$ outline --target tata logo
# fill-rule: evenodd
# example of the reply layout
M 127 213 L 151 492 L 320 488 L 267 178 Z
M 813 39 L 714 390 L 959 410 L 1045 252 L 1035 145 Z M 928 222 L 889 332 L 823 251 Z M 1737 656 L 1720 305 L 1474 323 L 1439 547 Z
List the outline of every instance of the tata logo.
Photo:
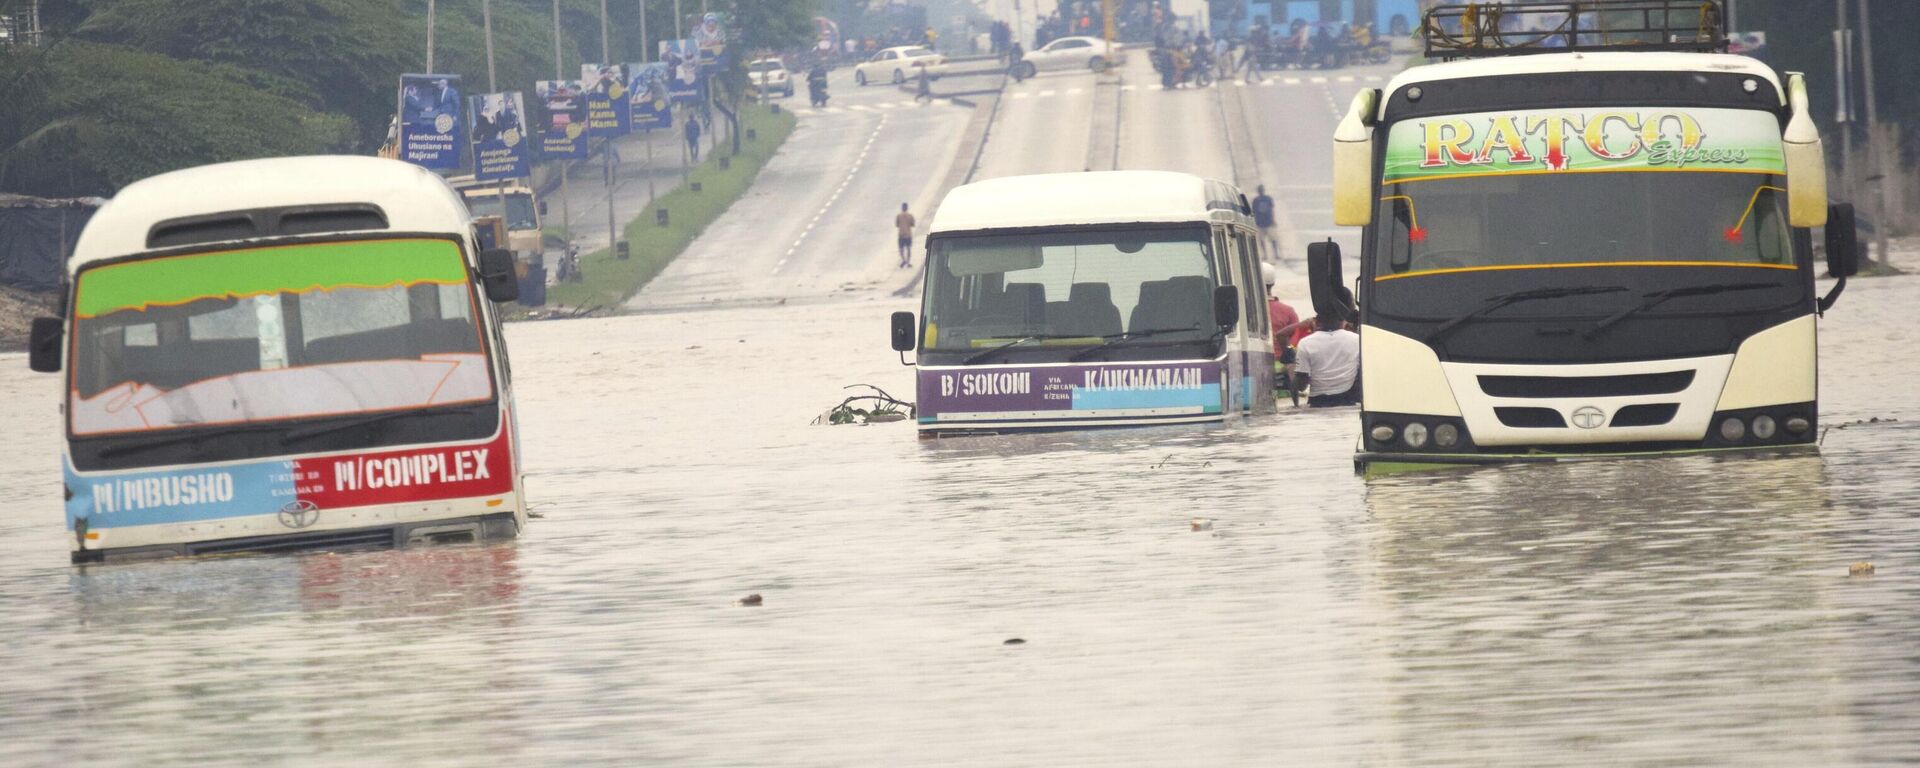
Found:
M 319 508 L 315 502 L 308 500 L 295 500 L 287 503 L 281 508 L 278 514 L 279 519 L 283 526 L 293 529 L 302 529 L 310 526 L 317 522 L 319 515 Z
M 1606 413 L 1601 409 L 1594 406 L 1582 406 L 1571 413 L 1571 423 L 1575 426 L 1582 429 L 1596 429 L 1606 424 Z

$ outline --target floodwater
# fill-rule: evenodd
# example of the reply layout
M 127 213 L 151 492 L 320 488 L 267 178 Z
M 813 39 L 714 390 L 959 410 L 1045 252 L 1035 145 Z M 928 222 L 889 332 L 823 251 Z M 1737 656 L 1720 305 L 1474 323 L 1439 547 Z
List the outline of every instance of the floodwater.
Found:
M 60 527 L 55 384 L 0 356 L 0 420 L 10 431 L 0 486 L 11 503 L 0 515 L 0 764 L 752 765 L 1860 765 L 1920 761 L 1920 368 L 1920 277 L 1856 281 L 1822 327 L 1823 453 L 1792 458 L 1705 458 L 1498 468 L 1364 481 L 1351 473 L 1354 413 L 1296 413 L 1224 426 L 919 442 L 908 425 L 809 427 L 849 384 L 874 383 L 910 398 L 910 374 L 886 347 L 886 314 L 900 303 L 857 296 L 842 302 L 519 325 L 509 329 L 536 519 L 518 541 L 489 546 L 69 567 Z M 1854 561 L 1873 561 L 1877 575 L 1849 578 Z

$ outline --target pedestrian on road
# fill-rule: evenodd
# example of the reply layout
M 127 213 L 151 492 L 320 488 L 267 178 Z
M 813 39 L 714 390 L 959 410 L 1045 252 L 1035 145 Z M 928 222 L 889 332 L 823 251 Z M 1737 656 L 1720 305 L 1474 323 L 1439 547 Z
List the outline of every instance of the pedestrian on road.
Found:
M 701 128 L 699 121 L 696 117 L 689 115 L 685 127 L 685 136 L 693 163 L 699 163 Z
M 898 233 L 898 247 L 901 260 L 899 268 L 907 268 L 912 266 L 911 259 L 914 227 L 917 219 L 909 212 L 909 203 L 903 202 L 894 222 Z
M 1266 192 L 1263 185 L 1258 185 L 1257 193 L 1251 204 L 1254 221 L 1259 230 L 1268 255 L 1266 260 L 1274 262 L 1279 261 L 1279 250 L 1274 232 L 1275 224 L 1275 202 Z
M 931 77 L 928 66 L 920 66 L 917 78 L 917 87 L 915 99 L 916 103 L 927 103 L 932 100 Z

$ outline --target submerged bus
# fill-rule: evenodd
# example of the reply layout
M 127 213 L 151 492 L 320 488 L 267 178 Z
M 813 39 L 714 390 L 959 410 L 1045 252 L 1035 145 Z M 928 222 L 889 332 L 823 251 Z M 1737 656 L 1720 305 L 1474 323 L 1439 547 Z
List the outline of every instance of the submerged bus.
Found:
M 1358 466 L 1534 461 L 1701 451 L 1810 448 L 1818 435 L 1815 318 L 1834 302 L 1856 259 L 1851 206 L 1828 204 L 1824 162 L 1800 74 L 1781 76 L 1755 59 L 1725 54 L 1717 5 L 1696 0 L 1585 0 L 1507 8 L 1504 19 L 1453 5 L 1428 12 L 1429 57 L 1462 59 L 1407 69 L 1381 90 L 1359 93 L 1335 137 L 1335 217 L 1338 224 L 1364 226 L 1356 309 L 1334 296 L 1342 281 L 1338 248 L 1329 242 L 1309 247 L 1309 268 L 1316 309 L 1358 313 L 1361 322 L 1362 412 Z M 1827 269 L 1841 280 L 1826 297 L 1816 296 L 1811 228 L 1826 225 Z M 1559 14 L 1556 19 L 1516 19 L 1530 13 Z
M 66 522 L 75 563 L 142 557 L 490 539 L 516 536 L 525 519 L 509 372 L 495 303 L 515 297 L 511 253 L 478 250 L 470 216 L 460 198 L 435 174 L 403 162 L 363 157 L 307 157 L 235 162 L 164 174 L 128 186 L 94 216 L 76 244 L 63 318 L 41 318 L 33 326 L 30 363 L 39 372 L 64 372 Z
M 1232 185 L 1179 173 L 1123 171 L 1055 174 L 1002 178 L 957 187 L 944 199 L 931 223 L 922 316 L 900 311 L 891 318 L 894 349 L 917 352 L 917 417 L 921 436 L 973 433 L 1214 422 L 1234 413 L 1272 413 L 1273 355 L 1257 254 L 1257 236 L 1246 200 Z

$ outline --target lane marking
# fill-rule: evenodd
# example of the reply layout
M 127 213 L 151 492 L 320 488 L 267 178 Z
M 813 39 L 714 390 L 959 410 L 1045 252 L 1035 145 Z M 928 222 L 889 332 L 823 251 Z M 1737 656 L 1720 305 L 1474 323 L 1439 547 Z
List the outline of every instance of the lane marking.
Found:
M 1040 91 L 1038 95 L 1041 97 L 1051 97 L 1057 94 L 1055 90 L 1048 89 Z
M 1338 82 L 1346 83 L 1350 83 L 1355 81 L 1355 77 L 1350 75 L 1345 76 L 1339 76 L 1337 79 Z
M 1032 94 L 1025 92 L 1020 92 L 1012 95 L 1011 99 L 1020 100 L 1029 98 Z
M 1328 82 L 1328 79 L 1325 77 L 1312 77 L 1309 81 L 1315 84 L 1323 84 Z
M 1288 85 L 1297 85 L 1302 83 L 1301 79 L 1296 77 L 1284 78 L 1283 82 Z
M 776 276 L 788 262 L 788 258 L 796 253 L 822 217 L 828 212 L 862 167 L 864 162 L 879 134 L 886 124 L 890 114 L 882 112 L 872 132 L 846 174 L 835 190 L 808 223 L 787 252 L 787 256 L 780 259 L 769 273 Z
M 1069 95 L 1081 93 L 1082 88 L 1075 87 L 1067 88 L 1064 92 Z

